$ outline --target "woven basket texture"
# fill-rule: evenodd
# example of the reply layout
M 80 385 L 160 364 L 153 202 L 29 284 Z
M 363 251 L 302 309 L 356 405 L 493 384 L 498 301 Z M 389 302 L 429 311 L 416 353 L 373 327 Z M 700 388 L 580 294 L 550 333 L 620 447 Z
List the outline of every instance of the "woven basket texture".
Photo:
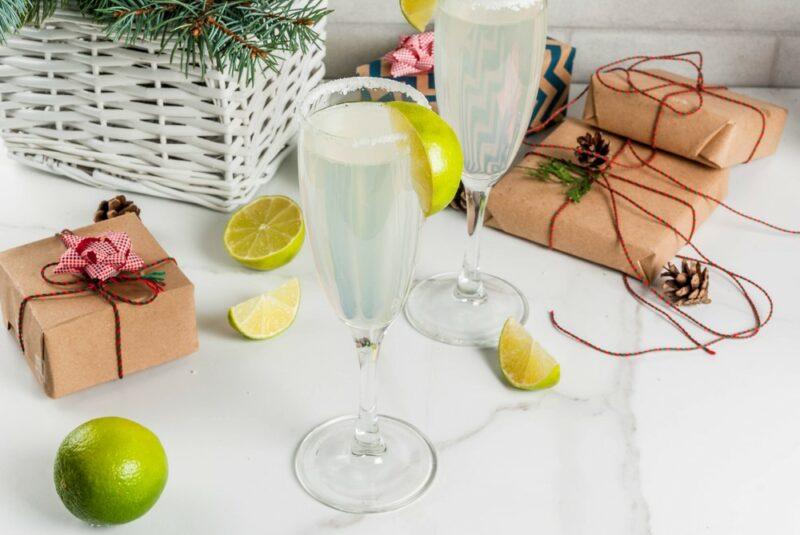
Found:
M 169 54 L 159 53 L 156 45 L 148 43 L 126 44 L 108 39 L 102 28 L 74 11 L 60 10 L 41 28 L 25 27 L 0 48 L 0 133 L 12 158 L 29 165 L 95 186 L 159 196 L 189 202 L 222 211 L 230 211 L 251 199 L 259 187 L 270 180 L 294 143 L 298 126 L 297 105 L 324 76 L 324 45 L 285 58 L 278 73 L 262 74 L 251 87 L 211 68 L 202 77 L 199 68 L 190 69 L 188 78 L 180 65 L 171 63 Z M 318 28 L 324 43 L 324 21 Z

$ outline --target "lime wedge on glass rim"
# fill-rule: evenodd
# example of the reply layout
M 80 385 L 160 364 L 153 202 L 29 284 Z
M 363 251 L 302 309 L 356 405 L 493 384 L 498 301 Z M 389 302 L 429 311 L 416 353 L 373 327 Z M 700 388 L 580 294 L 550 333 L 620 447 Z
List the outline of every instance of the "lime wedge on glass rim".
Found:
M 400 0 L 400 7 L 402 12 L 408 23 L 412 25 L 418 32 L 423 32 L 433 18 L 437 0 Z
M 419 197 L 422 210 L 426 217 L 433 215 L 449 205 L 458 191 L 463 167 L 463 156 L 460 144 L 454 131 L 440 116 L 427 107 L 414 103 L 402 101 L 386 102 L 386 106 L 395 112 L 393 119 L 398 130 L 407 132 L 411 141 L 412 172 L 415 191 Z
M 560 365 L 544 348 L 540 346 L 524 328 L 514 318 L 509 318 L 504 325 L 501 334 L 498 349 L 498 356 L 501 369 L 505 377 L 511 385 L 519 389 L 534 390 L 548 388 L 557 384 L 560 379 Z
M 293 259 L 302 247 L 305 235 L 305 229 L 301 209 L 293 200 L 283 196 L 262 196 L 241 208 L 232 215 L 225 229 L 223 240 L 227 251 L 235 260 L 250 268 L 260 270 L 269 270 L 283 266 Z
M 300 286 L 297 278 L 293 278 L 272 291 L 256 296 L 230 308 L 228 314 L 229 323 L 236 330 L 245 337 L 255 340 L 262 340 L 274 337 L 288 329 L 293 323 L 298 311 L 300 299 Z

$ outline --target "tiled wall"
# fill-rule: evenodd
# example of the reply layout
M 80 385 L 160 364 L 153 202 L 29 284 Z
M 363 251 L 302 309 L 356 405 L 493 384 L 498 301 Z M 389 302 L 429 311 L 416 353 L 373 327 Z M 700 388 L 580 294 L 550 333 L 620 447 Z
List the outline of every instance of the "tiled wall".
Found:
M 712 83 L 746 86 L 779 86 L 800 87 L 800 0 L 550 0 L 550 34 L 556 38 L 569 41 L 578 48 L 575 68 L 577 81 L 585 81 L 595 67 L 628 55 L 703 50 L 706 62 L 706 80 Z M 355 66 L 375 58 L 395 46 L 398 35 L 412 32 L 400 13 L 397 0 L 329 0 L 334 12 L 330 19 L 327 62 L 329 77 L 353 75 Z

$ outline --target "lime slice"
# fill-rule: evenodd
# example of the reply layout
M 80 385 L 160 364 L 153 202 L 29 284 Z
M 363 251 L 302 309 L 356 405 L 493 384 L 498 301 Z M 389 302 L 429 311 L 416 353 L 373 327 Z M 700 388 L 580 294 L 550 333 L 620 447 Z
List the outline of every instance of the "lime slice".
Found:
M 509 318 L 506 322 L 501 333 L 498 350 L 499 363 L 505 377 L 514 387 L 527 390 L 537 390 L 551 387 L 558 383 L 560 378 L 560 366 L 554 358 L 532 338 L 516 320 Z
M 298 279 L 293 278 L 274 290 L 252 298 L 230 308 L 228 312 L 228 318 L 231 326 L 244 336 L 251 339 L 260 340 L 271 338 L 285 331 L 294 321 L 299 307 L 300 295 L 300 287 Z
M 268 270 L 280 267 L 291 261 L 301 248 L 305 237 L 305 229 L 300 207 L 292 200 L 283 196 L 264 196 L 256 199 L 233 214 L 226 227 L 224 235 L 224 244 L 229 254 L 240 263 L 253 269 Z
M 436 5 L 436 0 L 400 0 L 400 7 L 403 14 L 407 21 L 417 30 L 421 32 L 425 31 L 426 26 L 430 23 L 433 18 Z
M 386 102 L 386 105 L 397 112 L 397 128 L 412 134 L 412 171 L 416 191 L 419 197 L 423 212 L 427 216 L 433 215 L 447 206 L 457 193 L 463 167 L 463 156 L 457 136 L 447 123 L 438 115 L 430 109 L 415 103 L 400 101 Z

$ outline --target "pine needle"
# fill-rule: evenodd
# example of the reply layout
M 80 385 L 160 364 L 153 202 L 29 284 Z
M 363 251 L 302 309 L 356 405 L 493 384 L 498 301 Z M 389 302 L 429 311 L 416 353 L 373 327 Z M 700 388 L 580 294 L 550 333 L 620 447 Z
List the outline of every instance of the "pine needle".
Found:
M 584 195 L 590 191 L 593 184 L 598 176 L 597 172 L 568 161 L 554 158 L 550 158 L 544 161 L 540 161 L 537 168 L 529 170 L 529 174 L 538 180 L 550 182 L 557 182 L 561 183 L 567 187 L 566 195 L 572 202 L 577 203 L 582 199 Z
M 204 75 L 209 67 L 224 72 L 239 81 L 243 79 L 251 86 L 257 75 L 269 70 L 278 71 L 282 57 L 298 51 L 307 53 L 312 46 L 318 46 L 320 37 L 314 26 L 331 12 L 323 8 L 321 0 L 310 0 L 304 4 L 291 0 L 0 0 L 0 43 L 23 24 L 39 25 L 60 6 L 77 7 L 88 18 L 104 26 L 109 38 L 131 44 L 143 42 L 155 43 L 187 72 L 198 66 Z

